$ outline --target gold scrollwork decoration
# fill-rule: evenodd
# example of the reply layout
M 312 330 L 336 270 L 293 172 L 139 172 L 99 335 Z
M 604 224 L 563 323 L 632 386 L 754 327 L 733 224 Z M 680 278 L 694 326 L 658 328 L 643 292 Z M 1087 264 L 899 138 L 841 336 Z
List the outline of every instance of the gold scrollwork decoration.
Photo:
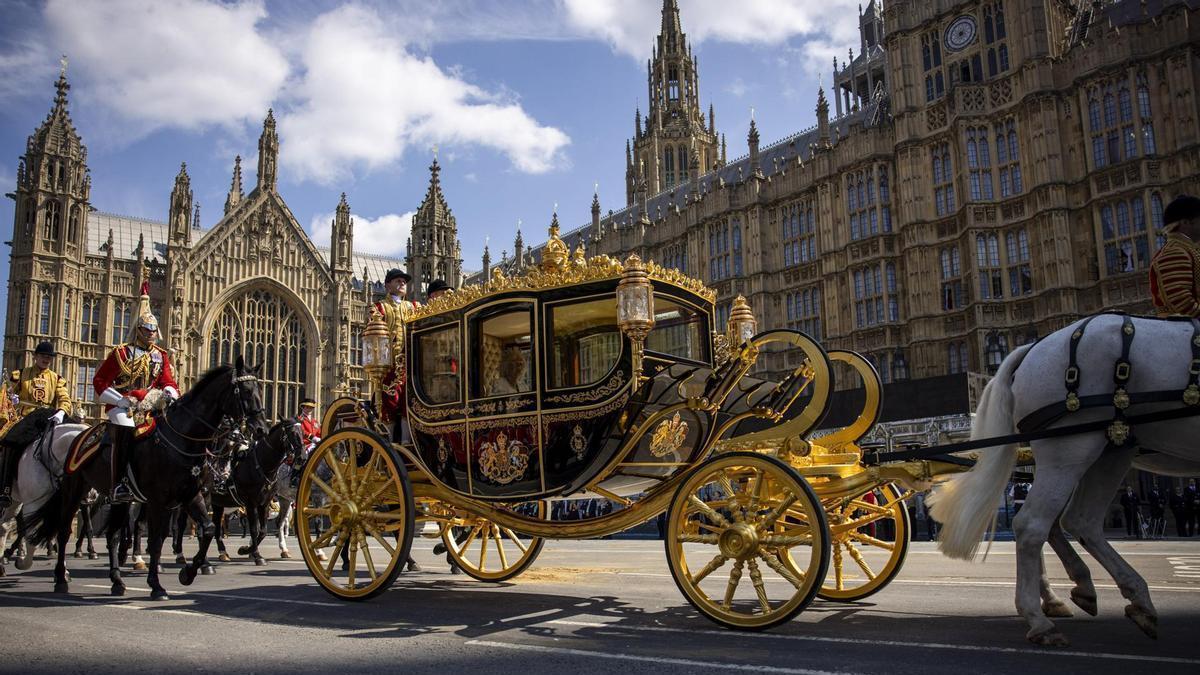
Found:
M 678 451 L 686 439 L 688 428 L 687 422 L 682 420 L 679 412 L 676 412 L 673 417 L 660 423 L 653 432 L 650 449 L 652 455 L 660 458 Z
M 623 371 L 617 370 L 613 377 L 600 386 L 587 391 L 570 394 L 564 394 L 547 397 L 545 401 L 549 403 L 585 403 L 605 398 L 617 392 L 626 382 Z
M 524 474 L 528 466 L 529 460 L 528 450 L 525 444 L 517 440 L 511 440 L 502 432 L 497 435 L 495 442 L 485 441 L 479 445 L 479 467 L 484 476 L 496 483 L 502 485 L 509 484 Z
M 415 400 L 411 402 L 411 407 L 414 414 L 421 418 L 433 421 L 442 420 L 454 416 L 461 416 L 465 414 L 465 409 L 457 407 L 447 408 L 430 408 Z
M 470 414 L 483 414 L 485 415 L 515 412 L 521 408 L 528 406 L 533 405 L 534 401 L 530 398 L 521 398 L 517 399 L 502 400 L 476 404 L 472 404 L 470 408 Z

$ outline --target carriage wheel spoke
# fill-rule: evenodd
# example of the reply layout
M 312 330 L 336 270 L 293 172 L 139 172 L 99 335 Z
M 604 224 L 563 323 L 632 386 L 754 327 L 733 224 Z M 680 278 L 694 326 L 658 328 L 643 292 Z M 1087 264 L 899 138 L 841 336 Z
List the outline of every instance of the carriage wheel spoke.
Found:
M 315 549 L 319 549 L 327 547 L 330 543 L 332 539 L 339 531 L 339 529 L 332 528 L 320 535 L 317 539 L 313 541 L 312 546 Z
M 324 481 L 314 474 L 311 478 L 313 484 L 317 486 L 321 491 L 325 493 L 328 498 L 338 502 L 340 496 L 327 484 Z
M 856 499 L 851 501 L 850 506 L 858 510 L 887 516 L 890 511 L 890 507 L 864 501 L 865 500 Z
M 842 551 L 843 543 L 835 540 L 833 548 L 833 557 L 832 564 L 834 568 L 834 577 L 836 590 L 844 590 L 844 561 Z
M 760 551 L 758 555 L 769 567 L 799 590 L 803 588 L 803 572 L 799 577 L 787 569 L 774 554 L 766 551 Z
M 689 495 L 689 502 L 698 510 L 722 527 L 729 527 L 730 525 L 727 519 L 701 500 L 696 495 Z
M 326 567 L 326 577 L 333 578 L 333 569 L 340 558 L 341 553 L 346 544 L 345 537 L 339 536 L 337 545 L 335 547 Z M 339 534 L 345 530 L 343 529 L 336 530 Z
M 677 536 L 677 541 L 684 543 L 696 543 L 714 545 L 718 544 L 718 535 L 708 534 L 681 534 Z
M 861 543 L 889 551 L 895 550 L 895 543 L 886 541 L 867 535 L 856 530 L 852 530 L 847 533 L 849 537 Z
M 385 521 L 392 522 L 406 519 L 406 514 L 402 511 L 369 511 L 361 515 L 365 519 L 375 521 Z
M 764 479 L 764 475 L 760 472 L 756 472 L 753 478 L 753 486 L 747 491 L 750 495 L 748 505 L 748 509 L 753 512 L 758 506 L 761 500 Z
M 867 561 L 863 557 L 860 551 L 854 546 L 848 542 L 844 542 L 844 546 L 851 557 L 863 571 L 870 580 L 874 580 L 877 576 L 872 569 Z
M 390 557 L 395 557 L 395 550 L 393 546 L 387 542 L 380 532 L 367 523 L 363 523 L 363 528 L 377 540 L 388 553 Z
M 468 549 L 471 544 L 479 533 L 481 528 L 481 524 L 476 524 L 471 530 L 467 537 L 457 549 L 459 551 L 459 555 L 465 560 Z M 450 536 L 451 545 L 454 545 L 455 540 L 453 536 Z
M 347 587 L 351 589 L 355 588 L 355 576 L 357 561 L 358 539 L 355 532 L 350 532 L 348 535 L 348 544 L 349 548 L 347 572 Z
M 367 564 L 367 568 L 369 576 L 372 582 L 377 580 L 378 574 L 369 549 L 369 545 L 366 538 L 366 536 L 361 530 L 358 534 L 360 541 L 360 546 Z
M 490 527 L 487 527 L 487 531 L 483 533 L 483 537 L 480 537 L 481 547 L 479 558 L 478 569 L 481 572 L 485 571 L 486 557 L 490 532 Z
M 730 609 L 738 585 L 743 573 L 744 561 L 738 560 L 731 571 L 724 598 L 722 604 L 726 610 Z
M 756 560 L 752 558 L 748 560 L 749 573 L 759 601 L 760 606 L 764 613 L 769 613 L 771 609 L 762 575 Z
M 699 521 L 694 522 L 698 527 L 718 534 L 724 531 L 725 528 L 715 526 Z
M 769 535 L 762 538 L 762 545 L 767 546 L 781 548 L 785 548 L 812 543 L 812 534 L 794 535 L 789 536 L 779 535 Z
M 710 562 L 695 575 L 691 576 L 693 585 L 697 585 L 710 574 L 725 564 L 728 558 L 721 554 L 717 554 Z
M 326 507 L 305 507 L 303 511 L 303 517 L 307 518 L 316 517 L 329 517 L 329 509 Z
M 779 518 L 797 501 L 798 497 L 793 494 L 788 494 L 781 503 L 771 510 L 761 524 L 762 527 L 767 528 L 772 527 Z
M 501 569 L 504 570 L 508 568 L 508 565 L 505 551 L 503 545 L 502 535 L 498 526 L 493 525 L 494 528 L 496 547 L 502 565 Z
M 347 487 L 346 482 L 339 467 L 339 461 L 336 456 L 336 454 L 331 451 L 326 460 L 326 464 L 330 467 L 334 481 L 340 493 L 336 495 L 329 491 L 330 496 L 336 499 L 352 493 Z M 314 473 L 314 480 L 318 479 L 314 471 Z
M 505 535 L 516 545 L 523 555 L 528 552 L 528 547 L 523 545 L 522 544 L 517 534 L 510 529 L 504 528 Z

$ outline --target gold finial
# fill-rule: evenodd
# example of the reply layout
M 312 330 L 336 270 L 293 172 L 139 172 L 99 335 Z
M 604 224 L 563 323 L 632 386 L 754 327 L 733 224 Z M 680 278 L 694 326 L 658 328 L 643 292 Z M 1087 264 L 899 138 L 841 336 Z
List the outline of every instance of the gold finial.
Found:
M 61 55 L 60 64 L 61 65 L 60 72 L 60 77 L 65 77 L 67 69 L 68 62 L 68 58 L 65 53 Z

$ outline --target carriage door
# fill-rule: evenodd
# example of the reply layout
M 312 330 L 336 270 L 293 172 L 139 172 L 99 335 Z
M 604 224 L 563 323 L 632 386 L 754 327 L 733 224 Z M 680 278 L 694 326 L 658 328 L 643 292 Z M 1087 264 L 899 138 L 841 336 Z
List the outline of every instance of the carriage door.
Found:
M 535 386 L 539 375 L 539 349 L 536 343 L 535 304 L 533 298 L 487 304 L 467 315 L 467 328 L 471 347 L 468 356 L 468 455 L 470 492 L 481 497 L 506 498 L 536 494 L 542 490 L 542 467 L 538 426 L 538 393 Z

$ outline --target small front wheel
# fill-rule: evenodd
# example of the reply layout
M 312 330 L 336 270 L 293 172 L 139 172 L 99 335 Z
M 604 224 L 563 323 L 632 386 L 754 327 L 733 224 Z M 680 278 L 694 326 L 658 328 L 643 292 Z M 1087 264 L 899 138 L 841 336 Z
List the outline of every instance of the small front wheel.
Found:
M 827 515 L 833 540 L 831 568 L 819 595 L 823 600 L 851 602 L 863 599 L 883 589 L 897 576 L 901 569 L 907 553 L 912 525 L 904 500 L 907 496 L 894 484 L 887 484 L 867 491 L 851 499 L 839 500 L 828 506 Z
M 455 521 L 443 529 L 443 542 L 451 559 L 468 575 L 480 581 L 501 582 L 514 578 L 527 569 L 535 560 L 543 547 L 544 539 L 539 537 L 528 537 L 492 522 L 486 518 L 469 516 Z M 524 512 L 530 509 L 538 519 L 546 519 L 547 504 L 544 500 L 517 505 L 514 509 Z
M 362 600 L 375 596 L 387 589 L 400 572 L 410 552 L 415 512 L 411 485 L 404 465 L 391 445 L 372 432 L 364 429 L 342 429 L 323 439 L 305 464 L 297 494 L 297 538 L 308 569 L 326 592 L 343 599 Z
M 692 605 L 710 620 L 727 627 L 745 630 L 762 630 L 788 621 L 810 604 L 826 575 L 830 556 L 830 537 L 821 504 L 807 482 L 788 465 L 772 457 L 750 451 L 718 455 L 695 468 L 676 493 L 670 509 L 665 543 L 669 566 L 675 582 Z

